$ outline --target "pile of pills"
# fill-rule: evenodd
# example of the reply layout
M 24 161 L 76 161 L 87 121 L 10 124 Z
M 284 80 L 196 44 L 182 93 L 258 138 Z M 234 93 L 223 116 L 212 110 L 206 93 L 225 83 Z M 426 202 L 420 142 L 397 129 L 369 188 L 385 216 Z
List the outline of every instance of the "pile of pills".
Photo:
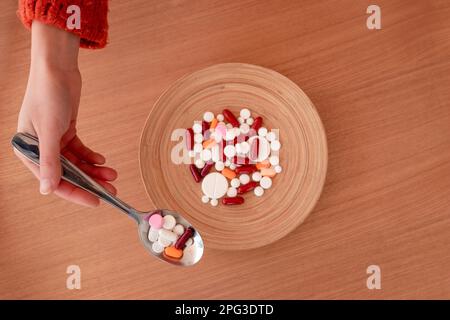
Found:
M 270 131 L 262 125 L 264 120 L 259 116 L 253 118 L 250 109 L 242 108 L 238 118 L 228 109 L 224 109 L 221 114 L 215 115 L 211 112 L 205 112 L 202 121 L 196 121 L 191 128 L 186 129 L 185 141 L 191 162 L 189 169 L 195 181 L 202 184 L 202 202 L 217 206 L 220 198 L 223 205 L 236 205 L 244 203 L 244 194 L 253 191 L 255 196 L 261 197 L 267 189 L 271 188 L 273 178 L 283 170 L 279 163 L 279 152 L 281 145 L 276 131 Z
M 177 222 L 175 217 L 169 214 L 163 215 L 159 211 L 149 216 L 148 220 L 150 227 L 148 234 L 148 238 L 152 245 L 152 250 L 156 253 L 162 253 L 166 256 L 175 259 L 181 259 L 184 253 L 189 247 L 193 245 L 193 237 L 195 230 L 191 227 L 187 227 Z

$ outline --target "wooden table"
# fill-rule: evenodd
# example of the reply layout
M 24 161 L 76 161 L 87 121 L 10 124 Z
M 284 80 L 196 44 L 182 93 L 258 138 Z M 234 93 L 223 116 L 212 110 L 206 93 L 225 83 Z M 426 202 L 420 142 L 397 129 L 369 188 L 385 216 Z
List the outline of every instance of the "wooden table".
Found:
M 329 167 L 325 187 L 318 205 L 303 225 L 281 240 L 260 250 L 232 252 L 206 250 L 204 259 L 196 268 L 182 269 L 168 266 L 150 258 L 139 243 L 133 222 L 106 205 L 91 210 L 67 203 L 54 196 L 39 196 L 37 182 L 13 155 L 8 141 L 16 130 L 16 120 L 25 88 L 29 63 L 30 36 L 15 17 L 16 1 L 9 0 L 0 3 L 0 125 L 1 129 L 0 180 L 0 298 L 290 298 L 450 298 L 450 6 L 448 1 L 378 0 L 382 12 L 382 30 L 368 30 L 366 26 L 366 8 L 372 1 L 255 1 L 143 1 L 112 1 L 110 11 L 110 44 L 104 51 L 82 51 L 80 61 L 84 81 L 79 118 L 79 133 L 87 144 L 107 155 L 109 164 L 119 171 L 118 189 L 120 197 L 139 208 L 150 208 L 150 204 L 141 181 L 138 159 L 139 137 L 147 115 L 158 96 L 180 76 L 213 64 L 225 62 L 244 62 L 271 68 L 289 77 L 307 93 L 319 111 L 327 132 L 329 152 Z M 80 265 L 82 290 L 67 290 L 66 285 L 66 267 Z M 381 290 L 368 290 L 366 268 L 373 263 L 381 268 Z

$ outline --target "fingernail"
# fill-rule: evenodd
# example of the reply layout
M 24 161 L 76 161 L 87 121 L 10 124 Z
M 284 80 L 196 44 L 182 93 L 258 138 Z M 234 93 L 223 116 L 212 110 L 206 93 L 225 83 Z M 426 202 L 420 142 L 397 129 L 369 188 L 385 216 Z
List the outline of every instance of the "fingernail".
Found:
M 51 193 L 51 185 L 50 180 L 46 179 L 42 179 L 40 183 L 40 193 L 44 195 L 47 195 Z

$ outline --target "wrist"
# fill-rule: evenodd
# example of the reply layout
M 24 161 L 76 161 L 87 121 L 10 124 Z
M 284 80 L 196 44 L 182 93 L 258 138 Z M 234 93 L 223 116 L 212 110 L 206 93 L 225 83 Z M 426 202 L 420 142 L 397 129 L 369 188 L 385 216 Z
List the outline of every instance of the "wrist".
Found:
M 78 56 L 80 40 L 78 36 L 52 26 L 44 24 L 36 20 L 34 20 L 32 24 L 32 35 L 31 58 L 31 66 L 42 66 L 60 71 L 78 71 Z

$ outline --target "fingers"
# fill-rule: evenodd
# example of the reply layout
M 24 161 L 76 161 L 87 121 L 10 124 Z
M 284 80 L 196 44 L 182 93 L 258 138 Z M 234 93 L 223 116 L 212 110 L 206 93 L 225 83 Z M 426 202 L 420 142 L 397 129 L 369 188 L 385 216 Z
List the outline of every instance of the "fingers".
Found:
M 84 172 L 93 178 L 97 178 L 101 180 L 109 181 L 113 181 L 117 179 L 117 172 L 113 169 L 109 167 L 98 166 L 80 161 L 71 151 L 66 150 L 62 153 L 67 159 L 78 167 Z
M 79 158 L 87 162 L 94 164 L 100 164 L 100 165 L 105 163 L 105 157 L 99 153 L 95 152 L 89 148 L 85 146 L 79 138 L 78 136 L 75 136 L 69 143 L 67 147 L 73 153 Z
M 40 173 L 39 177 L 40 181 L 40 192 L 45 195 L 51 193 L 58 187 L 61 175 L 61 168 L 59 156 L 60 156 L 60 140 L 61 136 L 56 133 L 58 131 L 53 130 L 49 127 L 43 127 L 46 128 L 39 133 L 40 169 Z

